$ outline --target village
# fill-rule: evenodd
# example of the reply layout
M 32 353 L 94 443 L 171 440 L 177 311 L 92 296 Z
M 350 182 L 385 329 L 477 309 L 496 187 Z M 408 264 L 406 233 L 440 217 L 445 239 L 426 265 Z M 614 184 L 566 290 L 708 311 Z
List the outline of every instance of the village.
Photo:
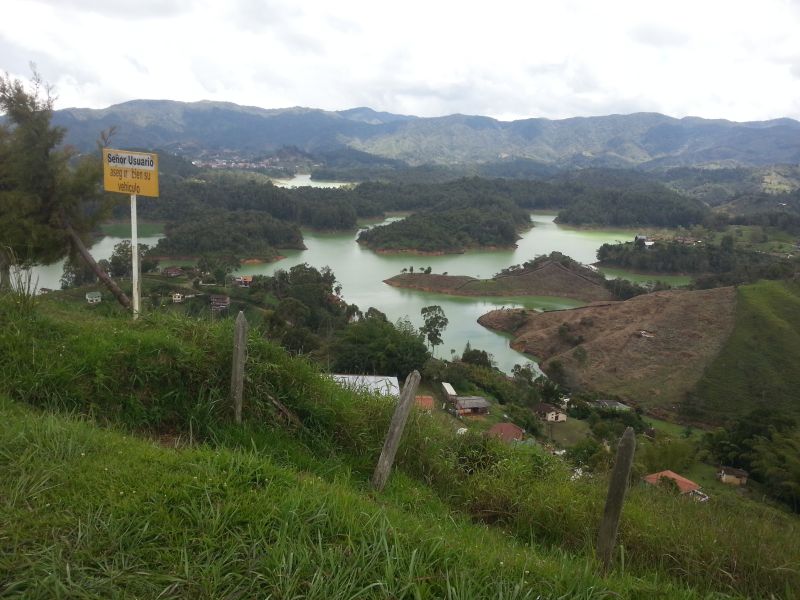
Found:
M 508 415 L 503 413 L 503 407 L 481 396 L 459 395 L 449 382 L 440 382 L 439 386 L 429 386 L 425 393 L 415 395 L 415 408 L 422 413 L 442 418 L 455 427 L 457 435 L 464 435 L 471 431 L 497 439 L 503 443 L 519 446 L 540 446 L 555 456 L 563 457 L 568 451 L 553 439 L 553 427 L 567 423 L 570 398 L 565 397 L 556 403 L 540 403 L 532 409 L 541 424 L 544 435 L 537 437 L 509 420 Z M 396 400 L 401 396 L 401 387 L 397 378 L 392 376 L 331 374 L 331 378 L 344 388 L 352 391 L 383 396 Z M 675 491 L 680 496 L 702 503 L 710 501 L 711 496 L 703 490 L 703 486 L 671 470 L 666 470 L 650 473 L 638 478 L 642 485 L 656 486 Z M 748 481 L 748 473 L 744 470 L 728 466 L 718 466 L 714 472 L 715 482 L 731 488 L 744 488 Z M 625 413 L 631 412 L 635 408 L 614 400 L 599 399 L 593 403 L 596 408 L 605 411 Z M 588 472 L 581 465 L 573 468 L 573 480 L 586 476 Z M 650 427 L 644 433 L 653 440 L 659 434 L 655 428 Z

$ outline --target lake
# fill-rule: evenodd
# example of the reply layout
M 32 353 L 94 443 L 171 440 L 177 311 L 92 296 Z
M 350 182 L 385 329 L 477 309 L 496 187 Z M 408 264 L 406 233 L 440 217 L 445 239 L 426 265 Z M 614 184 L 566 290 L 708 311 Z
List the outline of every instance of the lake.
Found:
M 523 233 L 516 249 L 487 251 L 477 250 L 455 255 L 429 256 L 378 254 L 357 244 L 355 233 L 325 233 L 303 230 L 307 250 L 284 250 L 285 258 L 275 263 L 241 266 L 240 274 L 269 274 L 306 262 L 318 268 L 330 266 L 342 286 L 342 294 L 346 301 L 357 305 L 365 312 L 370 306 L 381 310 L 393 321 L 407 316 L 417 328 L 422 325 L 421 308 L 435 304 L 441 306 L 450 322 L 443 335 L 443 345 L 436 348 L 436 356 L 450 358 L 452 349 L 460 355 L 466 343 L 491 353 L 498 367 L 509 373 L 514 364 L 530 362 L 526 356 L 509 347 L 509 337 L 488 330 L 477 324 L 477 318 L 488 311 L 501 307 L 522 307 L 544 310 L 573 308 L 583 303 L 571 299 L 548 297 L 463 297 L 395 288 L 382 282 L 413 265 L 415 270 L 430 266 L 434 272 L 488 278 L 510 265 L 522 263 L 539 255 L 559 251 L 587 264 L 596 261 L 596 250 L 604 243 L 632 240 L 636 232 L 632 230 L 589 230 L 562 226 L 554 223 L 555 213 L 533 213 L 532 219 L 534 227 Z M 59 289 L 63 262 L 36 268 L 35 273 L 39 278 L 38 286 Z M 114 246 L 125 238 L 108 236 L 92 245 L 91 251 L 96 260 L 110 257 Z M 140 243 L 154 245 L 161 236 L 140 237 Z M 392 216 L 364 227 L 387 223 L 403 217 Z M 624 271 L 614 271 L 627 277 Z
M 320 188 L 336 188 L 354 184 L 347 182 L 325 181 L 312 180 L 310 174 L 297 174 L 293 177 L 288 179 L 271 179 L 272 183 L 279 187 L 285 187 L 289 188 L 294 187 L 300 187 L 304 186 Z
M 56 290 L 61 288 L 60 280 L 63 272 L 64 259 L 50 265 L 38 266 L 33 269 L 33 277 L 35 282 L 38 278 L 37 289 L 48 288 Z M 97 241 L 91 246 L 90 251 L 95 260 L 98 261 L 105 259 L 110 259 L 115 245 L 129 238 L 109 236 L 105 236 Z M 139 244 L 146 244 L 153 247 L 163 235 L 156 235 L 158 236 L 139 237 Z
M 508 337 L 490 331 L 477 324 L 477 318 L 488 311 L 501 307 L 524 307 L 545 310 L 572 308 L 583 304 L 573 299 L 545 297 L 461 297 L 396 288 L 385 284 L 383 280 L 400 273 L 401 269 L 413 265 L 415 269 L 430 266 L 434 272 L 488 278 L 510 265 L 519 264 L 542 254 L 559 251 L 585 263 L 594 262 L 600 245 L 617 241 L 631 241 L 635 234 L 633 230 L 586 230 L 560 226 L 554 223 L 555 214 L 533 213 L 534 227 L 523 234 L 516 249 L 489 251 L 470 251 L 463 254 L 437 256 L 395 255 L 378 254 L 355 243 L 356 233 L 323 233 L 303 230 L 307 250 L 300 251 L 283 250 L 286 258 L 275 263 L 243 266 L 239 272 L 243 274 L 268 274 L 306 262 L 315 267 L 330 266 L 342 286 L 342 295 L 347 302 L 356 304 L 363 312 L 372 306 L 387 314 L 390 320 L 407 317 L 418 327 L 422 325 L 420 309 L 433 304 L 441 306 L 450 322 L 443 335 L 443 345 L 436 348 L 436 356 L 450 358 L 452 349 L 460 355 L 466 343 L 492 354 L 497 366 L 508 373 L 515 364 L 528 362 L 528 358 L 510 348 Z M 382 224 L 400 217 L 388 217 Z

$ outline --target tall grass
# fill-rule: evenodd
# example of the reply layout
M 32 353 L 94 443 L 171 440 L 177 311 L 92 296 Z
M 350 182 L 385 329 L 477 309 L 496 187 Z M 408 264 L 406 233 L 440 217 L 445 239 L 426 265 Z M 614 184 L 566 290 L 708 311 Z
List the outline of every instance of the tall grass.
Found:
M 157 316 L 134 323 L 121 319 L 90 319 L 53 299 L 30 319 L 17 319 L 0 310 L 0 319 L 15 326 L 0 328 L 0 390 L 14 398 L 42 407 L 73 410 L 133 430 L 201 439 L 218 448 L 269 456 L 280 465 L 301 469 L 336 484 L 363 491 L 379 453 L 393 407 L 390 401 L 365 395 L 353 395 L 320 376 L 315 365 L 291 357 L 253 332 L 249 341 L 244 428 L 233 428 L 227 398 L 232 331 L 229 320 L 210 324 L 177 317 Z M 424 510 L 436 510 L 431 493 L 451 511 L 493 526 L 519 541 L 584 557 L 591 561 L 595 533 L 602 507 L 606 481 L 590 479 L 573 482 L 564 463 L 533 449 L 516 449 L 479 436 L 458 436 L 430 416 L 413 412 L 397 460 L 400 471 L 386 491 L 412 510 L 417 501 Z M 619 542 L 626 572 L 639 577 L 657 576 L 701 591 L 792 598 L 792 590 L 800 589 L 800 538 L 796 518 L 768 509 L 721 499 L 700 506 L 654 489 L 634 485 L 625 508 Z M 290 432 L 281 428 L 268 400 L 270 396 L 290 407 L 304 423 L 302 430 Z
M 9 264 L 8 270 L 9 282 L 0 281 L 0 297 L 3 297 L 3 303 L 4 309 L 17 316 L 24 317 L 32 314 L 36 305 L 38 285 L 38 278 L 34 279 L 32 270 L 21 265 L 19 259 L 11 248 L 0 245 L 0 269 Z M 0 274 L 1 278 L 5 274 Z M 4 287 L 7 282 L 8 286 Z
M 198 448 L 176 452 L 64 417 L 33 415 L 0 398 L 0 490 L 16 489 L 17 494 L 0 494 L 0 595 L 5 598 L 311 598 L 335 600 L 341 598 L 492 598 L 515 599 L 552 598 L 695 598 L 699 595 L 666 579 L 618 575 L 600 580 L 589 562 L 574 559 L 559 552 L 538 552 L 497 531 L 456 518 L 437 519 L 421 511 L 404 511 L 383 500 L 373 500 L 347 486 L 280 467 L 253 452 Z

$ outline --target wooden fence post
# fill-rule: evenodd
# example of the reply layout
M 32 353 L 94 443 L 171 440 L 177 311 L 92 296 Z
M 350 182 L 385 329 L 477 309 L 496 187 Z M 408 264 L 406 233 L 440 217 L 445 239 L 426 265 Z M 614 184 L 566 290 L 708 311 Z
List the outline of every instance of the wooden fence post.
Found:
M 240 311 L 235 321 L 233 353 L 232 363 L 231 386 L 231 398 L 233 403 L 234 413 L 234 419 L 236 424 L 241 424 L 242 420 L 242 403 L 244 370 L 247 354 L 247 337 L 248 323 L 242 311 Z
M 409 413 L 414 402 L 417 388 L 420 381 L 420 373 L 415 370 L 406 377 L 401 396 L 393 415 L 383 448 L 372 478 L 372 485 L 377 491 L 381 491 L 387 482 Z
M 631 469 L 635 451 L 635 433 L 631 427 L 627 427 L 619 443 L 610 482 L 604 511 L 598 534 L 597 552 L 602 564 L 603 571 L 607 573 L 611 565 L 614 547 L 617 535 L 621 513 L 628 486 Z

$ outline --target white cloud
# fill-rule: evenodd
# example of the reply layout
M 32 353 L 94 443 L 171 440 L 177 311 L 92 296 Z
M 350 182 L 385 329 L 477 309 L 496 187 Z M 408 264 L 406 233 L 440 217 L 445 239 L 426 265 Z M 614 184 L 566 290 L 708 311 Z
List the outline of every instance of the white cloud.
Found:
M 4 0 L 4 17 L 0 23 L 0 68 L 26 77 L 28 60 L 37 62 L 44 78 L 57 85 L 58 106 L 103 106 L 135 98 L 212 99 L 266 107 L 304 105 L 336 110 L 364 104 L 380 110 L 429 116 L 453 113 L 486 114 L 501 118 L 562 117 L 643 111 L 745 120 L 788 116 L 800 119 L 798 61 L 800 54 L 800 9 L 789 0 L 723 0 L 654 2 L 572 0 L 561 2 L 497 0 L 493 2 L 408 0 L 401 5 L 362 0 L 295 2 L 288 0 L 183 0 L 179 3 L 143 0 L 123 6 L 91 0 Z

